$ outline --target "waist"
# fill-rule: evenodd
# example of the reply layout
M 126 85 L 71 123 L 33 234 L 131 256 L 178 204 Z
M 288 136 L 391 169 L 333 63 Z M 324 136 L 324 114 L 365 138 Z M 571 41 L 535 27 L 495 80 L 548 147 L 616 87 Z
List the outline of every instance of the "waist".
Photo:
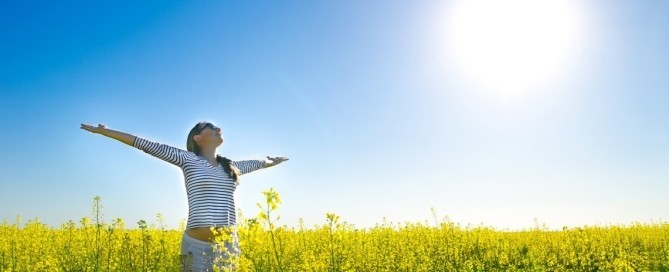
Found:
M 186 229 L 185 232 L 188 236 L 201 241 L 210 242 L 214 242 L 215 237 L 223 237 L 228 236 L 233 234 L 232 228 L 228 227 L 220 227 L 216 228 L 208 227 L 196 227 L 194 228 Z

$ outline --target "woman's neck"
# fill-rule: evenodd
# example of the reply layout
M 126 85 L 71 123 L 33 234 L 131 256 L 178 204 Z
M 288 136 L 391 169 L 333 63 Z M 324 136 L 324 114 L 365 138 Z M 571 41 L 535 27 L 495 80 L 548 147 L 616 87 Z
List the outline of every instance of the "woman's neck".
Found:
M 211 162 L 215 162 L 216 160 L 216 149 L 214 148 L 208 149 L 210 148 L 204 148 L 200 151 L 199 156 L 204 158 Z

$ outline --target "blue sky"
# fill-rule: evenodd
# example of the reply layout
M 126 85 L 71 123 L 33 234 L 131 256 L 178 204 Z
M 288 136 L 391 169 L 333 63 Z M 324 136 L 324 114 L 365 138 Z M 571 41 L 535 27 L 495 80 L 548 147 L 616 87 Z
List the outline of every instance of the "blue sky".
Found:
M 534 219 L 551 227 L 660 221 L 669 219 L 669 104 L 669 19 L 662 12 L 669 9 L 667 1 L 591 1 L 577 5 L 581 13 L 580 36 L 556 80 L 512 94 L 483 87 L 462 72 L 464 67 L 449 56 L 448 16 L 457 10 L 455 1 L 365 1 L 307 2 L 299 1 L 236 3 L 213 1 L 188 2 L 164 1 L 97 3 L 84 2 L 44 3 L 25 1 L 0 4 L 0 122 L 2 128 L 0 167 L 0 217 L 13 222 L 17 214 L 56 226 L 91 214 L 92 197 L 102 196 L 106 221 L 121 216 L 130 226 L 142 218 L 152 222 L 159 212 L 172 227 L 188 215 L 181 170 L 122 143 L 78 129 L 80 123 L 103 123 L 112 128 L 184 149 L 187 131 L 198 121 L 207 120 L 221 126 L 226 141 L 218 152 L 234 159 L 261 158 L 267 155 L 288 156 L 291 160 L 282 165 L 243 176 L 235 197 L 244 214 L 255 215 L 264 190 L 274 187 L 284 199 L 280 211 L 282 223 L 294 226 L 301 217 L 309 225 L 325 223 L 325 212 L 332 212 L 358 227 L 368 227 L 386 220 L 398 222 L 431 220 L 430 208 L 458 223 L 517 229 L 534 227 Z

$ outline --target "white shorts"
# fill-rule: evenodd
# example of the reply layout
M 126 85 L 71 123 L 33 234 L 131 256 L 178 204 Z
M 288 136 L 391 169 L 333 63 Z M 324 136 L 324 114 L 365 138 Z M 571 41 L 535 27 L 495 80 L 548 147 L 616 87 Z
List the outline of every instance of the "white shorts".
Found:
M 214 243 L 202 241 L 191 237 L 184 232 L 182 240 L 181 250 L 182 260 L 182 270 L 195 272 L 206 271 L 213 271 L 213 267 L 215 266 L 222 270 L 225 267 L 231 270 L 234 268 L 230 262 L 231 257 L 240 255 L 238 240 L 236 234 L 232 234 L 232 242 L 225 242 L 225 248 L 215 247 Z

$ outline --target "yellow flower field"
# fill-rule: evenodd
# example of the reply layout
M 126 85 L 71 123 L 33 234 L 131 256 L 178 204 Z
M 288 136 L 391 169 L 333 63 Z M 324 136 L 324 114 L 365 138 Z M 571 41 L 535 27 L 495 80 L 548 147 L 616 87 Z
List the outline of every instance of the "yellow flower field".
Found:
M 669 271 L 669 223 L 633 224 L 622 226 L 590 226 L 553 231 L 541 228 L 522 231 L 501 231 L 484 227 L 463 227 L 447 221 L 427 223 L 383 223 L 372 228 L 358 229 L 341 221 L 337 215 L 327 213 L 324 225 L 292 228 L 277 225 L 276 210 L 281 201 L 274 190 L 265 191 L 266 203 L 259 204 L 260 212 L 255 218 L 243 219 L 237 229 L 243 254 L 235 261 L 239 271 Z M 143 220 L 130 230 L 120 218 L 105 224 L 100 216 L 100 197 L 95 197 L 93 218 L 84 218 L 78 222 L 68 222 L 55 229 L 35 220 L 24 223 L 3 221 L 0 227 L 0 272 L 11 271 L 179 271 L 181 260 L 179 253 L 183 226 L 179 229 L 165 229 L 159 214 L 156 224 L 147 225 Z

